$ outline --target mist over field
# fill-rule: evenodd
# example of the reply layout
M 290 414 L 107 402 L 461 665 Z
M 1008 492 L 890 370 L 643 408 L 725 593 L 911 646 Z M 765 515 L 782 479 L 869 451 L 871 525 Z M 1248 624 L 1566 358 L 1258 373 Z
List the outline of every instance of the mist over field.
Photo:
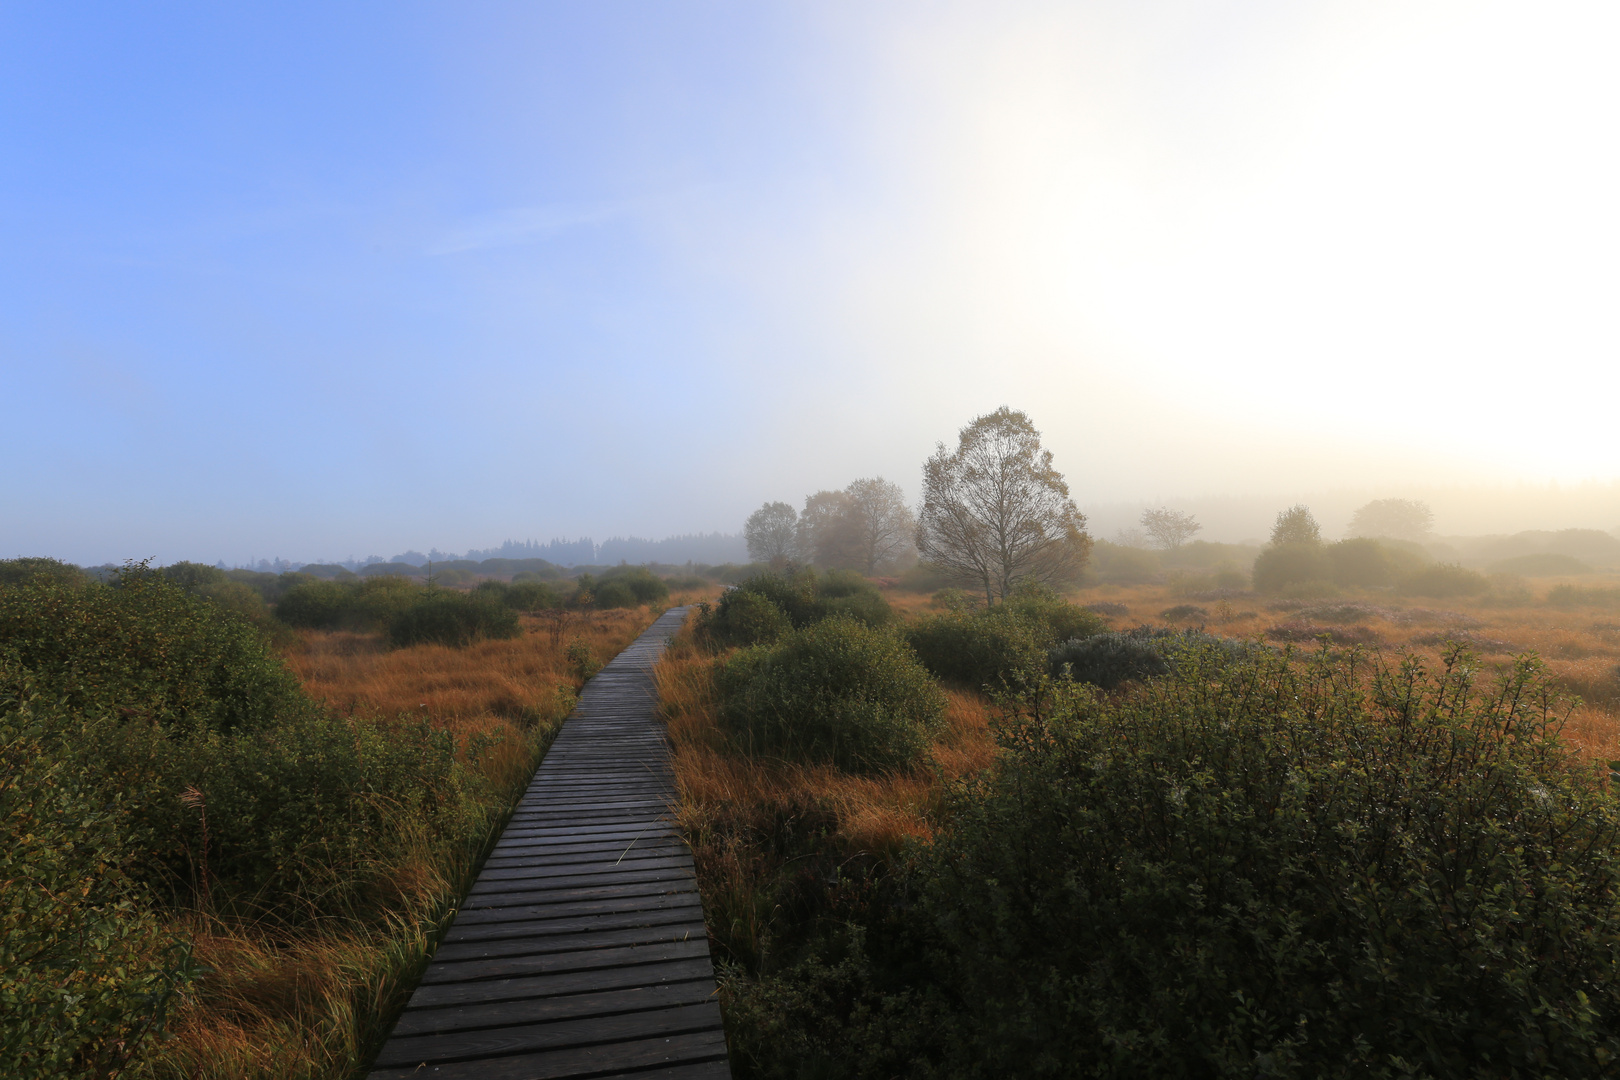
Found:
M 736 534 L 753 508 L 881 475 L 916 499 L 922 460 L 973 418 L 1005 404 L 1030 413 L 1097 537 L 1110 538 L 1153 505 L 1194 512 L 1211 540 L 1262 539 L 1280 508 L 1305 501 L 1332 536 L 1371 498 L 1425 499 L 1441 536 L 1620 526 L 1620 443 L 1611 436 L 1620 342 L 1614 319 L 1620 152 L 1611 138 L 1620 109 L 1615 10 L 1603 4 L 1253 3 L 788 4 L 765 7 L 281 5 L 195 12 L 43 6 L 0 15 L 0 364 L 11 408 L 0 431 L 0 556 L 46 554 L 89 565 L 128 558 L 309 561 L 497 548 L 504 542 Z

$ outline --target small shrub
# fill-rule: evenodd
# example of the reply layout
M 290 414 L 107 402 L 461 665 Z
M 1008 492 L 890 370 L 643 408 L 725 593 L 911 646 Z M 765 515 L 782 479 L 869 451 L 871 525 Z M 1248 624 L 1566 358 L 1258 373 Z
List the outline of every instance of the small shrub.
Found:
M 775 647 L 755 647 L 719 663 L 717 683 L 721 694 L 720 720 L 737 742 L 749 754 L 776 754 L 801 760 L 829 762 L 851 772 L 873 772 L 910 767 L 922 759 L 931 733 L 942 723 L 946 699 L 908 646 L 893 633 L 844 618 L 832 618 L 791 634 Z
M 1325 551 L 1332 581 L 1341 586 L 1375 587 L 1393 584 L 1395 579 L 1395 566 L 1385 549 L 1377 540 L 1368 538 L 1352 538 L 1327 546 Z
M 1254 651 L 1254 646 L 1194 630 L 1178 630 L 1140 626 L 1131 631 L 1103 633 L 1086 639 L 1068 641 L 1049 650 L 1047 658 L 1049 672 L 1055 677 L 1067 677 L 1109 690 L 1129 681 L 1139 681 L 1167 674 L 1175 669 L 1179 654 L 1200 650 L 1232 660 L 1244 659 Z
M 592 607 L 605 610 L 638 606 L 637 597 L 629 584 L 621 580 L 610 580 L 599 583 L 593 591 Z
M 1106 631 L 1106 623 L 1094 612 L 1064 600 L 1055 592 L 1032 582 L 1024 582 L 1001 606 L 1031 624 L 1041 647 L 1049 647 L 1063 641 L 1089 636 Z
M 1268 547 L 1257 556 L 1253 571 L 1253 584 L 1256 591 L 1263 593 L 1280 593 L 1289 588 L 1331 581 L 1333 574 L 1332 562 L 1321 545 L 1301 542 L 1284 544 Z
M 585 683 L 601 670 L 603 665 L 596 659 L 588 643 L 576 637 L 568 645 L 565 653 L 569 669 L 580 684 Z
M 644 566 L 620 566 L 604 572 L 599 579 L 601 584 L 597 593 L 598 607 L 630 607 L 660 603 L 668 598 L 670 589 L 668 584 Z M 603 595 L 611 596 L 611 602 L 603 602 Z M 628 594 L 628 600 L 623 599 Z
M 1185 621 L 1194 619 L 1203 620 L 1208 618 L 1208 611 L 1203 607 L 1192 604 L 1179 604 L 1160 612 L 1160 617 L 1172 621 Z
M 1115 602 L 1094 602 L 1083 606 L 1087 610 L 1105 617 L 1127 616 L 1129 612 L 1128 606 L 1124 604 Z
M 697 628 L 699 635 L 715 646 L 747 646 L 773 643 L 792 632 L 792 624 L 787 615 L 767 597 L 755 591 L 733 588 L 726 591 L 712 610 L 706 604 L 701 607 Z
M 1023 684 L 1044 669 L 1044 647 L 1036 626 L 1003 605 L 986 611 L 945 614 L 920 620 L 904 627 L 903 637 L 929 672 L 943 681 L 973 688 Z
M 389 642 L 397 649 L 425 643 L 462 647 L 478 640 L 511 638 L 521 635 L 521 627 L 515 611 L 499 603 L 476 595 L 431 590 L 389 619 L 387 629 Z
M 297 585 L 287 591 L 276 605 L 275 616 L 289 626 L 311 629 L 331 629 L 339 626 L 351 609 L 355 589 L 337 581 L 319 580 Z
M 1489 590 L 1490 582 L 1484 575 L 1456 564 L 1435 564 L 1401 580 L 1397 590 L 1406 595 L 1443 598 L 1481 595 Z

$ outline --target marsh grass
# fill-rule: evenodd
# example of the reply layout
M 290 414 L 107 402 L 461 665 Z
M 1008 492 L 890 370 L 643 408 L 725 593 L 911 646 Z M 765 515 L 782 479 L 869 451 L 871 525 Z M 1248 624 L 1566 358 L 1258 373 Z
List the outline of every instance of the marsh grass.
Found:
M 492 792 L 477 821 L 454 843 L 433 842 L 425 824 L 404 817 L 391 823 L 404 840 L 389 865 L 371 868 L 381 900 L 371 912 L 330 912 L 289 929 L 273 921 L 194 910 L 175 918 L 175 928 L 190 938 L 202 973 L 172 1020 L 168 1037 L 131 1076 L 186 1080 L 251 1078 L 309 1080 L 355 1076 L 384 1039 L 467 887 L 579 691 L 565 651 L 541 620 L 525 617 L 524 633 L 517 639 L 482 641 L 463 648 L 432 645 L 390 650 L 379 636 L 343 631 L 304 631 L 285 659 L 312 697 L 341 715 L 385 723 L 391 717 L 423 718 L 455 734 L 462 748 L 477 740 L 483 748 L 473 759 Z M 659 612 L 643 608 L 571 614 L 566 636 L 585 641 L 599 657 L 616 656 Z

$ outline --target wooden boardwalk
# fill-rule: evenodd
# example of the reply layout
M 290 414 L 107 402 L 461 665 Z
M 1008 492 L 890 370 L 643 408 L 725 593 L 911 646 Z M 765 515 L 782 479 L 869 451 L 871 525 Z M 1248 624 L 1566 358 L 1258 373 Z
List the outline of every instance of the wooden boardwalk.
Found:
M 690 851 L 669 820 L 674 791 L 665 731 L 657 712 L 652 666 L 687 614 L 681 607 L 668 612 L 590 681 L 473 886 L 370 1073 L 369 1080 L 598 1078 L 633 1077 L 639 1080 L 729 1080 L 730 1074 L 703 916 Z

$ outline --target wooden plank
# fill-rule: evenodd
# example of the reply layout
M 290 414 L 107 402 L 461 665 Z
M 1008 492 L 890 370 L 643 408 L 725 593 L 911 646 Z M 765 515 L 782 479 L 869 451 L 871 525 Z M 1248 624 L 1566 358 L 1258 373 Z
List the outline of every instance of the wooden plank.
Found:
M 678 608 L 667 613 L 588 684 L 491 853 L 372 1069 L 370 1080 L 428 1076 L 474 1080 L 635 1077 L 641 1080 L 729 1080 L 725 1043 L 691 854 L 672 822 L 677 797 L 651 675 L 652 665 L 685 614 Z
M 605 1073 L 690 1063 L 724 1062 L 726 1048 L 723 1033 L 717 1030 L 660 1038 L 654 1038 L 548 1052 L 479 1059 L 434 1065 L 427 1059 L 405 1067 L 374 1070 L 370 1075 L 371 1080 L 422 1080 L 426 1075 L 438 1080 L 566 1080 L 573 1077 L 600 1077 Z M 714 1075 L 729 1077 L 729 1070 Z

